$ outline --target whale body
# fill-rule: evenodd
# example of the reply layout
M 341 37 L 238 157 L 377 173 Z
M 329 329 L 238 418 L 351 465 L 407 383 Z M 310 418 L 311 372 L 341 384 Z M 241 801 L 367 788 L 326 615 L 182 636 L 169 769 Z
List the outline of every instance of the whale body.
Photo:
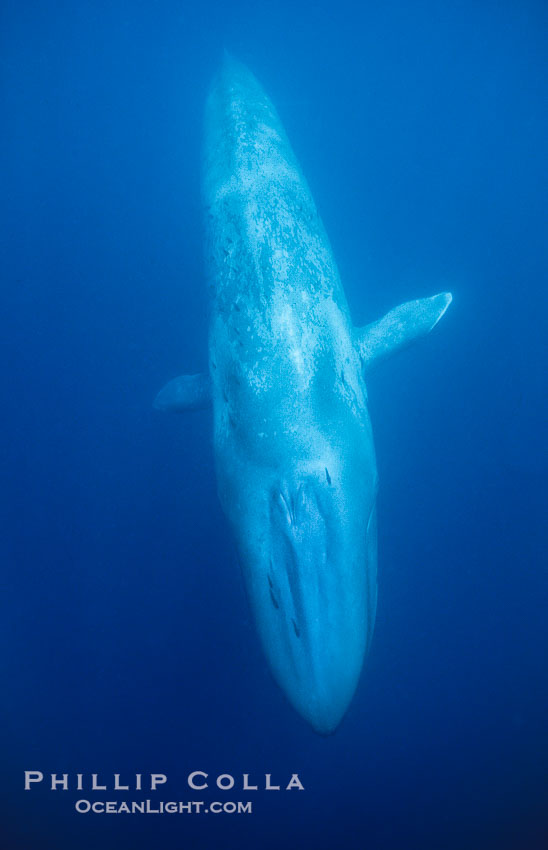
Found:
M 377 598 L 376 463 L 364 376 L 369 366 L 430 331 L 452 301 L 449 292 L 404 304 L 362 330 L 353 327 L 333 254 L 310 192 L 273 105 L 249 69 L 227 56 L 211 88 L 206 108 L 203 184 L 207 278 L 212 297 L 208 374 L 182 376 L 169 382 L 156 398 L 155 407 L 176 412 L 212 405 L 214 417 L 214 445 L 219 497 L 233 531 L 254 620 L 273 675 L 293 706 L 318 733 L 328 734 L 338 726 L 354 694 L 373 631 Z

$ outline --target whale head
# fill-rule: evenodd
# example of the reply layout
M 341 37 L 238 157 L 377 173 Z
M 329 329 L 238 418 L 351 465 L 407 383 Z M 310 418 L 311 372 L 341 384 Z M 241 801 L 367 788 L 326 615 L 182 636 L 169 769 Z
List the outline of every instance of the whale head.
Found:
M 338 726 L 354 694 L 373 628 L 376 605 L 376 525 L 375 516 L 376 472 L 368 483 L 366 470 L 335 462 L 331 456 L 329 462 L 308 466 L 300 464 L 273 476 L 262 492 L 250 491 L 249 505 L 239 500 L 238 511 L 231 516 L 236 527 L 239 553 L 249 598 L 264 650 L 275 678 L 294 708 L 320 734 L 331 734 Z

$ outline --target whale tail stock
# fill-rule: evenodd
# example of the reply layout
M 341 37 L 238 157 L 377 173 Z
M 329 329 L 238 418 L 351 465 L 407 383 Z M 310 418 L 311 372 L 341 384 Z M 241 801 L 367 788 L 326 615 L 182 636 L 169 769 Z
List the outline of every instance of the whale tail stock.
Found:
M 428 298 L 419 299 L 402 304 L 387 313 L 384 317 L 361 328 L 355 329 L 355 342 L 365 370 L 373 365 L 388 358 L 430 332 L 443 316 L 452 301 L 452 293 L 444 292 Z M 192 375 L 182 375 L 171 380 L 162 389 L 155 398 L 154 407 L 159 410 L 178 413 L 205 408 L 211 406 L 211 379 L 205 372 Z

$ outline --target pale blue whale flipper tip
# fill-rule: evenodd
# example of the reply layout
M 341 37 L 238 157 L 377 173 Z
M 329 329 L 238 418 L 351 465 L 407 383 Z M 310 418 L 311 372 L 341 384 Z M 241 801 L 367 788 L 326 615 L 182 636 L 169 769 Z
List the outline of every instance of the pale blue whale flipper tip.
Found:
M 334 732 L 351 702 L 373 631 L 377 597 L 376 505 L 377 471 L 364 377 L 367 368 L 430 331 L 445 312 L 452 298 L 449 292 L 404 304 L 362 329 L 354 329 L 331 248 L 308 187 L 272 103 L 248 69 L 227 54 L 207 101 L 203 175 L 207 271 L 212 297 L 208 376 L 184 376 L 169 383 L 154 403 L 161 409 L 181 411 L 212 405 L 219 496 L 234 533 L 245 582 L 259 635 L 273 674 L 295 709 L 321 734 Z

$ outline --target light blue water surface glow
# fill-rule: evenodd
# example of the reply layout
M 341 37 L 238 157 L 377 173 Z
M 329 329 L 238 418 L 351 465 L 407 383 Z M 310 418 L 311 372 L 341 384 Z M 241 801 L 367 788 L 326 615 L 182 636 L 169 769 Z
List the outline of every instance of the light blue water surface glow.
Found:
M 540 850 L 548 845 L 547 787 L 548 741 L 546 502 L 548 461 L 545 440 L 546 195 L 546 5 L 540 2 L 388 3 L 114 2 L 5 2 L 0 13 L 3 183 L 0 229 L 2 284 L 2 582 L 1 607 L 2 848 L 284 848 Z M 431 337 L 375 372 L 368 384 L 379 466 L 379 608 L 371 654 L 349 714 L 333 738 L 321 739 L 291 710 L 270 677 L 253 629 L 229 532 L 216 496 L 209 413 L 169 419 L 152 410 L 153 397 L 169 376 L 205 368 L 208 309 L 203 274 L 199 177 L 202 115 L 207 88 L 225 47 L 251 67 L 277 107 L 329 233 L 356 325 L 364 324 L 404 301 L 450 288 L 455 303 Z M 23 769 L 77 773 L 167 773 L 170 784 L 156 799 L 190 799 L 183 782 L 189 770 L 280 777 L 299 771 L 306 792 L 256 793 L 253 816 L 83 816 L 72 809 L 81 792 L 22 791 Z M 249 792 L 211 792 L 205 799 L 248 799 Z

